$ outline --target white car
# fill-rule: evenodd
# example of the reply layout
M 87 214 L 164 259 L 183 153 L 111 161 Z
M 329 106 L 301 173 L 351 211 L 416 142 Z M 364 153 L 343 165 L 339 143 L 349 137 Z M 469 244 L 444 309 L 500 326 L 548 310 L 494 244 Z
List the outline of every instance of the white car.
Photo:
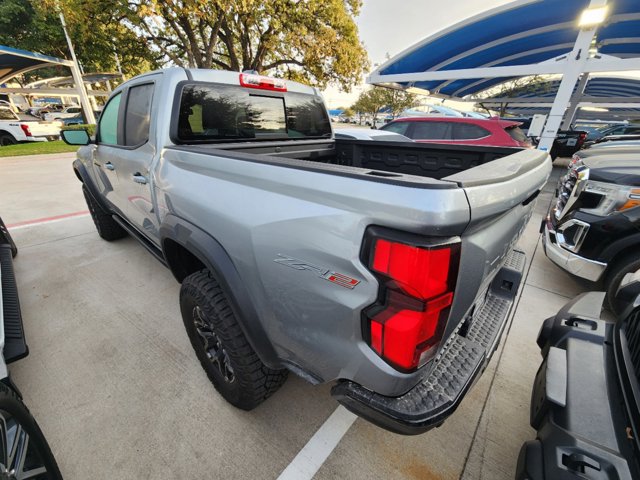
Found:
M 53 122 L 23 121 L 9 108 L 5 106 L 0 106 L 0 147 L 14 144 L 20 142 L 27 142 L 55 140 L 59 138 L 62 126 L 62 122 Z
M 65 108 L 59 112 L 53 112 L 45 114 L 44 120 L 49 121 L 60 119 L 69 118 L 74 117 L 81 114 L 81 108 L 76 105 L 72 105 L 74 106 L 69 106 Z

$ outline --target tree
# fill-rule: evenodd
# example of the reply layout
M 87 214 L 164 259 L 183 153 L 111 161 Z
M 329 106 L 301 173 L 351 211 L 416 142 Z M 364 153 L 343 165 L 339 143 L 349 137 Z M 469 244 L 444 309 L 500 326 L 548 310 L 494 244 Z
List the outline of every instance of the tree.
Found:
M 357 101 L 352 105 L 352 109 L 362 115 L 371 115 L 374 126 L 378 115 L 383 109 L 387 109 L 392 116 L 396 117 L 403 111 L 416 105 L 417 101 L 416 95 L 400 90 L 385 88 L 375 86 L 361 93 Z
M 204 68 L 220 68 L 234 71 L 253 70 L 325 87 L 329 82 L 338 83 L 344 90 L 359 82 L 368 64 L 366 53 L 358 37 L 357 27 L 353 19 L 359 12 L 362 0 L 271 0 L 267 2 L 256 0 L 145 0 L 133 1 L 119 0 L 119 13 L 127 18 L 126 25 L 148 43 L 149 48 L 162 54 L 166 62 L 181 66 Z
M 391 89 L 385 88 L 384 91 L 383 96 L 386 105 L 394 118 L 400 115 L 405 110 L 413 107 L 417 105 L 417 95 L 409 93 L 403 90 Z
M 117 50 L 124 73 L 132 75 L 157 67 L 156 54 L 150 51 L 144 43 L 139 42 L 134 32 L 122 25 L 113 8 L 121 0 L 61 0 L 60 4 L 64 10 L 70 36 L 73 42 L 79 62 L 86 72 L 95 71 L 112 71 L 116 69 L 114 53 Z M 55 4 L 55 0 L 0 0 L 0 44 L 63 58 L 69 58 L 70 54 Z M 70 71 L 65 67 L 52 67 L 45 69 L 40 69 L 25 75 L 27 82 L 35 79 L 61 75 L 68 76 Z
M 524 94 L 529 93 L 541 95 L 550 91 L 553 83 L 541 75 L 533 75 L 524 77 L 514 78 L 491 88 L 483 93 L 484 99 L 491 101 L 491 98 L 508 98 L 520 96 Z M 510 102 L 500 102 L 499 116 L 504 117 Z M 478 104 L 489 113 L 489 109 L 484 106 L 482 102 L 483 99 L 478 99 Z

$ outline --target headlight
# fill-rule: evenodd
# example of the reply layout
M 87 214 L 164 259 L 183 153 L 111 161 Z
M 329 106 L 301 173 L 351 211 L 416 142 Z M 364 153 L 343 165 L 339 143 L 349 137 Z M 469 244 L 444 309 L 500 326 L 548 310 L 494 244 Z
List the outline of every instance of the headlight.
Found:
M 623 211 L 640 205 L 640 189 L 629 186 L 624 186 L 588 180 L 584 191 L 590 193 L 603 196 L 596 208 L 584 209 L 585 212 L 601 216 L 605 216 L 615 212 Z

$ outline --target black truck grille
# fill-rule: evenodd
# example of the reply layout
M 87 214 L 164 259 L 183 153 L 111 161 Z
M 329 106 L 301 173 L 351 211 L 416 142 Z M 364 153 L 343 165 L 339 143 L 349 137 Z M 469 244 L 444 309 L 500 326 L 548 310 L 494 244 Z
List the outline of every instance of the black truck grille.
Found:
M 630 360 L 634 370 L 635 377 L 640 383 L 640 309 L 636 309 L 626 320 L 623 328 L 623 332 L 626 338 L 629 355 L 629 360 Z

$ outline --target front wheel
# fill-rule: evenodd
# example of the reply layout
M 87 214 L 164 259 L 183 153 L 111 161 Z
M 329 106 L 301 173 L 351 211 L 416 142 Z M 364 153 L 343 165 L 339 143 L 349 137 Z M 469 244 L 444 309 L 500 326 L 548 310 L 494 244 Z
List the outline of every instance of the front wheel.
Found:
M 607 273 L 604 281 L 606 290 L 606 301 L 610 311 L 618 315 L 622 313 L 619 308 L 616 307 L 615 297 L 622 281 L 626 274 L 635 272 L 640 269 L 640 254 L 634 253 L 616 260 Z
M 13 479 L 61 480 L 62 477 L 54 457 L 42 432 L 27 408 L 13 390 L 3 383 L 0 383 L 0 478 Z
M 125 237 L 127 233 L 113 218 L 110 214 L 103 209 L 101 205 L 97 203 L 90 193 L 85 185 L 83 183 L 82 190 L 92 218 L 99 235 L 103 240 L 112 241 Z
M 180 290 L 180 304 L 182 316 L 186 330 L 197 357 L 215 388 L 229 403 L 243 410 L 253 409 L 274 393 L 286 380 L 287 370 L 277 370 L 267 367 L 260 359 L 249 343 L 240 327 L 227 298 L 214 275 L 206 269 L 185 277 Z

